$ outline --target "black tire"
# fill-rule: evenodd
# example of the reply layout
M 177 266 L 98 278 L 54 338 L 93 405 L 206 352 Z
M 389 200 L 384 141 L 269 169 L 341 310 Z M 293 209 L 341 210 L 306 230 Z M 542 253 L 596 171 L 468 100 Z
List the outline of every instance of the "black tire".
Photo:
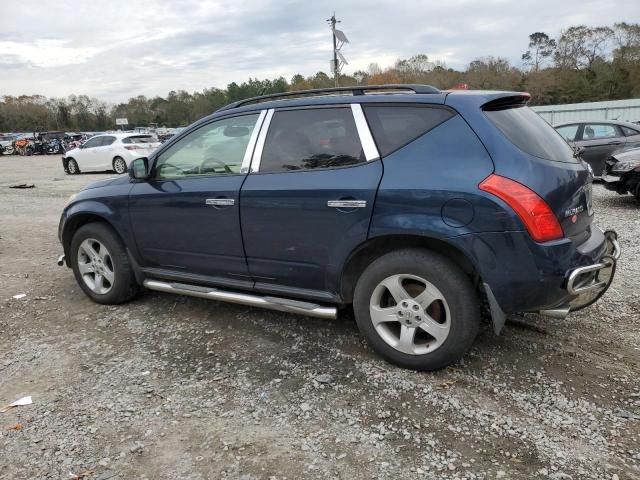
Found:
M 118 174 L 123 174 L 127 172 L 127 166 L 125 160 L 120 157 L 115 157 L 112 162 L 113 170 Z
M 360 330 L 374 350 L 388 361 L 402 367 L 422 371 L 428 371 L 441 369 L 457 361 L 468 351 L 477 335 L 480 321 L 480 311 L 478 297 L 468 277 L 452 262 L 441 255 L 427 250 L 417 249 L 407 249 L 389 253 L 377 259 L 366 268 L 358 280 L 354 293 L 353 304 L 356 321 Z M 390 345 L 382 338 L 372 323 L 370 311 L 370 303 L 375 290 L 382 281 L 394 275 L 414 275 L 426 280 L 440 291 L 447 303 L 450 314 L 448 335 L 439 347 L 427 353 L 415 355 L 401 352 Z
M 76 161 L 72 158 L 67 159 L 67 172 L 70 174 L 79 174 L 80 170 L 78 166 Z
M 73 237 L 70 247 L 70 260 L 77 283 L 87 295 L 94 301 L 101 304 L 120 304 L 135 298 L 139 290 L 124 244 L 111 227 L 104 223 L 96 222 L 84 225 L 77 230 Z M 80 245 L 87 239 L 94 239 L 103 244 L 109 253 L 112 261 L 112 268 L 114 275 L 114 280 L 109 291 L 103 295 L 95 292 L 87 285 L 80 272 L 78 258 Z

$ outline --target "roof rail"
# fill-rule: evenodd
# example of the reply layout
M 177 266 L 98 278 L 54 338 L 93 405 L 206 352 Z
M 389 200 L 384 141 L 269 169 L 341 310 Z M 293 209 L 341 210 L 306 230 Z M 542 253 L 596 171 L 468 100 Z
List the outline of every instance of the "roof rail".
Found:
M 388 84 L 384 85 L 371 85 L 315 89 L 292 91 L 279 93 L 253 97 L 231 103 L 217 110 L 222 111 L 238 107 L 249 104 L 291 97 L 316 96 L 329 95 L 341 93 L 350 93 L 355 96 L 360 95 L 365 95 L 365 92 L 409 90 L 417 94 L 433 94 L 440 93 L 440 90 L 430 85 L 414 84 Z

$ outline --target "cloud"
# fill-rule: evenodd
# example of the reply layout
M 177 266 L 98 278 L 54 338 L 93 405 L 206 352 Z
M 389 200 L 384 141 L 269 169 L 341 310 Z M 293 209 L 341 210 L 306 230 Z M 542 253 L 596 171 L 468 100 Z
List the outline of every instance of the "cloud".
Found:
M 3 11 L 10 12 L 11 21 L 3 23 L 0 40 L 0 94 L 41 94 L 49 96 L 65 96 L 72 93 L 92 95 L 111 102 L 121 101 L 136 95 L 164 95 L 171 90 L 200 90 L 255 78 L 291 77 L 295 73 L 309 75 L 328 70 L 331 53 L 331 35 L 326 21 L 334 7 L 324 2 L 284 0 L 175 0 L 169 3 L 151 0 L 95 2 L 64 0 L 56 1 L 55 14 L 44 14 L 39 0 L 4 0 Z M 363 69 L 372 61 L 387 67 L 397 60 L 422 52 L 455 68 L 463 68 L 473 59 L 486 55 L 503 56 L 516 65 L 527 45 L 529 32 L 540 31 L 556 36 L 562 29 L 575 24 L 608 25 L 627 19 L 640 18 L 640 3 L 635 0 L 568 0 L 564 1 L 452 0 L 445 2 L 396 2 L 388 0 L 342 0 L 336 13 L 351 42 L 342 51 L 348 61 L 347 72 Z

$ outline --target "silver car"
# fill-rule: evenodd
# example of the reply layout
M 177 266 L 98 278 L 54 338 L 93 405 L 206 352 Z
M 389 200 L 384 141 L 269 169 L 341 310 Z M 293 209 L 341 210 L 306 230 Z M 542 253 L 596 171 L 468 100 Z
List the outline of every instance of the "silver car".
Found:
M 604 172 L 607 159 L 612 155 L 620 151 L 632 148 L 640 147 L 640 126 L 631 122 L 600 120 L 601 121 L 578 122 L 572 122 L 555 125 L 556 131 L 572 145 L 580 148 L 581 156 L 592 168 L 596 178 L 601 178 Z

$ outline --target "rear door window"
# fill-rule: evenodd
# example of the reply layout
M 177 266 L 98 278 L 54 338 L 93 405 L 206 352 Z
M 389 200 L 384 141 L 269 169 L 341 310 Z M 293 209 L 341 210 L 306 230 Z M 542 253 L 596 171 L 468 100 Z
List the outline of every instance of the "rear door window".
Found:
M 615 125 L 603 124 L 585 124 L 583 132 L 582 140 L 588 141 L 603 138 L 613 138 L 621 136 L 617 129 Z
M 515 106 L 505 108 L 485 110 L 485 114 L 494 125 L 506 136 L 508 140 L 525 153 L 544 159 L 573 163 L 579 162 L 573 155 L 573 151 L 563 137 L 541 117 L 527 106 Z
M 259 169 L 260 172 L 279 172 L 333 168 L 355 165 L 366 161 L 353 116 L 351 108 L 339 108 L 308 109 L 277 111 L 273 115 L 265 142 Z
M 372 105 L 363 105 L 365 114 L 381 156 L 386 156 L 411 142 L 455 115 L 449 109 L 434 107 L 391 105 L 386 106 Z
M 625 135 L 628 136 L 640 135 L 640 132 L 634 129 L 624 126 L 622 127 L 621 127 Z
M 100 144 L 96 146 L 107 146 L 111 145 L 114 142 L 116 138 L 112 136 L 103 136 L 102 138 L 101 136 Z

